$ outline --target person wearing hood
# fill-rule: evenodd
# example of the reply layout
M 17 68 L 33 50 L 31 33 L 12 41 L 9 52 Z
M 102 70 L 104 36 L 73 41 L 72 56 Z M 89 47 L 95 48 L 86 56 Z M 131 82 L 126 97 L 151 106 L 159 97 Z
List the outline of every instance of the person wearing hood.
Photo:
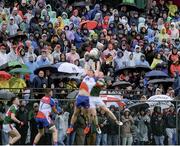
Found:
M 128 67 L 135 67 L 136 63 L 135 65 L 134 55 L 133 51 L 131 54 L 130 52 L 128 59 L 126 59 L 125 58 L 125 55 L 124 57 L 125 61 L 126 60 L 125 63 L 124 65 Z
M 155 68 L 157 64 L 161 64 L 163 61 L 162 62 L 160 53 L 157 53 L 153 60 L 153 61 L 150 67 L 152 68 L 150 69 L 154 69 Z
M 57 15 L 55 11 L 52 11 L 51 15 L 50 20 L 53 24 L 54 27 L 54 25 L 57 20 L 56 16 L 57 18 Z
M 167 7 L 169 10 L 168 15 L 171 16 L 175 16 L 175 12 L 179 11 L 178 10 L 178 9 L 177 5 L 173 4 L 173 0 L 169 0 L 168 3 Z
M 59 16 L 54 24 L 54 29 L 56 30 L 56 34 L 59 29 L 62 31 L 64 28 L 64 24 L 62 19 L 63 18 Z
M 124 112 L 124 113 L 121 117 L 123 124 L 121 131 L 122 143 L 122 145 L 132 145 L 133 140 L 132 131 L 132 127 L 134 123 L 134 121 L 132 117 L 129 109 L 125 109 Z
M 76 48 L 79 49 L 81 48 L 81 46 L 85 40 L 84 39 L 83 35 L 81 34 L 81 30 L 79 27 L 76 32 L 74 34 L 75 39 L 74 40 Z
M 94 9 L 93 9 L 88 12 L 88 16 L 89 20 L 93 20 L 94 19 L 96 14 L 98 13 L 102 13 L 100 9 L 100 5 L 98 4 L 97 3 L 94 7 Z
M 180 54 L 179 56 L 178 51 L 176 47 L 173 47 L 171 54 L 169 55 L 169 59 L 167 60 L 169 60 L 171 64 L 177 60 L 180 60 Z
M 14 7 L 12 13 L 12 17 L 14 17 L 14 20 L 15 24 L 19 25 L 22 21 L 22 17 L 23 16 L 19 15 L 18 11 L 19 11 L 17 7 Z
M 70 21 L 76 26 L 74 27 L 79 27 L 81 20 L 82 19 L 78 16 L 79 14 L 79 12 L 76 8 L 73 12 L 73 14 L 70 19 Z
M 167 41 L 169 38 L 169 36 L 166 32 L 166 28 L 165 27 L 161 27 L 163 28 L 161 29 L 159 34 L 156 35 L 156 36 L 159 40 L 160 43 L 162 43 L 162 40 L 165 39 Z
M 32 33 L 37 30 L 38 31 L 42 30 L 41 29 L 39 25 L 41 18 L 40 20 L 41 14 L 40 16 L 41 12 L 40 9 L 36 9 L 35 11 L 35 15 L 30 21 L 30 32 L 32 32 Z
M 102 29 L 102 24 L 103 18 L 102 17 L 102 13 L 96 13 L 96 14 L 93 20 L 97 22 L 97 25 L 96 29 L 100 29 L 98 30 Z
M 169 32 L 170 30 L 170 36 L 171 40 L 179 39 L 180 35 L 179 37 L 179 31 L 176 27 L 176 23 L 172 22 L 170 28 Z
M 170 70 L 170 72 L 172 77 L 175 77 L 177 71 L 178 72 L 180 76 L 180 65 L 179 61 L 180 63 L 179 59 L 178 59 L 174 61 L 172 65 L 171 63 Z
M 62 22 L 63 20 L 64 25 L 69 25 L 70 24 L 70 20 L 68 18 L 68 14 L 65 12 L 63 12 L 61 16 L 62 18 Z
M 125 61 L 124 59 L 123 52 L 122 51 L 118 51 L 117 54 L 116 58 L 114 60 L 114 64 L 115 70 L 117 70 L 121 68 L 125 67 L 125 63 L 124 65 Z
M 109 18 L 109 24 L 112 22 L 114 22 L 115 16 L 115 15 L 118 16 L 119 14 L 118 15 L 118 10 L 116 9 L 114 9 L 112 14 Z
M 136 65 L 140 65 L 149 67 L 149 63 L 145 60 L 145 55 L 141 55 L 140 60 L 136 62 Z
M 109 25 L 108 23 L 109 21 L 109 16 L 105 16 L 103 20 L 102 28 L 105 29 L 107 29 Z
M 20 28 L 18 26 L 15 22 L 14 17 L 11 16 L 10 19 L 10 21 L 7 27 L 7 30 L 10 36 L 17 34 L 17 30 Z
M 30 71 L 31 69 L 32 73 L 30 75 L 30 83 L 32 83 L 35 76 L 34 74 L 34 70 L 37 68 L 38 68 L 37 62 L 36 64 L 34 57 L 32 56 L 34 55 L 29 55 L 28 58 L 28 60 L 25 64 Z
M 1 43 L 0 46 L 0 55 L 1 61 L 0 62 L 0 66 L 8 62 L 8 55 L 6 53 L 6 45 L 3 43 Z M 0 42 L 1 41 L 4 39 L 0 38 Z
M 65 26 L 64 28 L 64 32 L 65 30 L 67 40 L 71 42 L 72 40 L 73 42 L 75 38 L 74 35 L 73 31 L 71 31 L 69 26 Z
M 141 53 L 141 47 L 137 45 L 135 47 L 134 58 L 135 63 L 136 62 L 140 61 L 141 56 L 145 54 Z
M 27 11 L 27 13 L 23 16 L 27 17 L 27 23 L 29 24 L 31 19 L 33 18 L 32 9 L 33 8 L 28 8 Z
M 47 50 L 43 49 L 45 50 L 42 50 L 42 52 L 40 56 L 38 56 L 36 62 L 39 68 L 41 66 L 50 64 L 50 62 L 47 57 Z

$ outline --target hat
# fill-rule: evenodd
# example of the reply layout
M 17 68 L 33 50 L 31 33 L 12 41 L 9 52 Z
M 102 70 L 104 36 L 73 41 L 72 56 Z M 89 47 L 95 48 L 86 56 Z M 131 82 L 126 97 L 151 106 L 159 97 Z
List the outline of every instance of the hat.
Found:
M 125 109 L 124 110 L 124 114 L 125 112 L 129 112 L 131 111 L 127 108 Z
M 40 105 L 38 103 L 35 103 L 34 102 L 33 107 L 36 107 Z
M 141 46 L 137 45 L 136 44 L 135 49 L 140 48 L 140 47 Z
M 12 15 L 10 18 L 11 21 L 13 19 L 14 21 L 14 17 Z

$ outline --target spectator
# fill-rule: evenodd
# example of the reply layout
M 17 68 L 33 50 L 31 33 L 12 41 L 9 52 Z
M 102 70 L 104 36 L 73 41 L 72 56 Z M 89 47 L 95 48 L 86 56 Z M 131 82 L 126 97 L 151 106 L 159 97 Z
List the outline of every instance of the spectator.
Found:
M 14 22 L 14 17 L 11 16 L 10 19 L 10 21 L 7 27 L 7 32 L 8 30 L 9 35 L 13 36 L 13 35 L 17 34 L 17 30 L 19 29 L 18 25 Z
M 145 57 L 146 56 L 142 55 L 139 61 L 136 62 L 136 65 L 140 65 L 147 66 L 148 68 L 149 64 L 145 59 Z
M 158 64 L 163 62 L 161 59 L 161 55 L 158 53 L 157 52 L 155 59 L 154 57 L 153 61 L 151 65 L 151 67 L 153 70 L 156 66 Z
M 17 113 L 17 118 L 23 122 L 25 124 L 22 126 L 18 126 L 17 129 L 19 131 L 20 135 L 23 135 L 19 141 L 18 144 L 23 145 L 27 144 L 26 143 L 26 141 L 28 130 L 28 111 L 26 109 L 26 101 L 21 101 L 20 107 L 18 112 Z
M 150 123 L 150 117 L 147 115 L 146 114 L 144 109 L 140 109 L 140 111 L 139 115 L 137 115 L 134 119 L 135 124 L 137 127 L 138 131 L 137 135 L 138 139 L 140 145 L 144 145 L 148 144 L 149 139 L 148 138 L 148 126 Z
M 157 145 L 164 145 L 165 131 L 165 120 L 164 122 L 163 116 L 161 112 L 161 107 L 157 106 L 158 107 L 154 107 L 154 110 L 152 114 L 151 121 L 151 125 L 152 131 L 154 138 L 156 146 Z
M 121 131 L 122 143 L 122 145 L 132 145 L 133 140 L 132 133 L 132 126 L 134 123 L 134 121 L 130 113 L 130 110 L 129 109 L 125 109 L 124 112 L 123 116 L 121 117 L 123 124 Z
M 71 52 L 67 53 L 66 56 L 67 61 L 71 63 L 74 63 L 75 60 L 80 59 L 80 57 L 78 53 L 76 52 L 76 48 L 74 45 L 71 49 Z
M 176 115 L 175 117 L 176 113 L 175 108 L 173 104 L 171 104 L 171 105 L 168 112 L 166 114 L 165 112 L 165 117 L 164 121 L 165 119 L 166 129 L 166 133 L 168 137 L 168 145 L 175 145 L 176 143 Z

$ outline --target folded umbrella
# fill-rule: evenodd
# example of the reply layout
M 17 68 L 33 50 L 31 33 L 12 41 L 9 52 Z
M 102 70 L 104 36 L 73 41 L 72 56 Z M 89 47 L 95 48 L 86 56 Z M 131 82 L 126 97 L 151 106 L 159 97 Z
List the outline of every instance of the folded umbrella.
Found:
M 0 71 L 0 78 L 5 79 L 3 80 L 7 80 L 11 78 L 11 75 L 8 73 L 4 71 Z

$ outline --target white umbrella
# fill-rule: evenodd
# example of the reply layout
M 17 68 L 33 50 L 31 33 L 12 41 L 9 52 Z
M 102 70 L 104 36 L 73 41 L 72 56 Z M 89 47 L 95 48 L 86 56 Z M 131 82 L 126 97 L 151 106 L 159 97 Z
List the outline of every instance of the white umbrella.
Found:
M 65 63 L 60 64 L 59 68 L 58 66 L 58 71 L 64 73 L 68 73 L 72 74 L 73 73 L 78 73 L 76 74 L 81 73 L 83 72 L 79 69 L 79 67 L 71 63 L 69 63 L 65 62 Z
M 169 96 L 165 95 L 155 95 L 153 96 L 152 96 L 149 98 L 147 103 L 149 104 L 150 108 L 154 108 L 156 106 L 160 106 L 162 109 L 169 108 L 169 106 L 173 103 L 169 102 L 173 100 L 174 99 Z

